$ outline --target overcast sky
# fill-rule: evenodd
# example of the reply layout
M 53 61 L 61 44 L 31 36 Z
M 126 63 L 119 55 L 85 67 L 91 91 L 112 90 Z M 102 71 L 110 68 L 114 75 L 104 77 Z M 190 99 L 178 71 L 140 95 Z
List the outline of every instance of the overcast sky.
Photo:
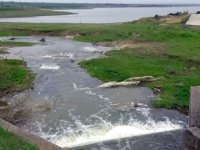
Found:
M 161 4 L 166 3 L 166 4 L 170 3 L 174 4 L 175 3 L 195 3 L 200 4 L 200 0 L 0 0 L 3 1 L 13 1 L 34 2 L 55 2 L 59 3 L 57 2 L 74 3 L 72 2 L 77 3 L 141 3 L 139 4 L 144 3 L 160 3 L 158 4 L 163 3 Z

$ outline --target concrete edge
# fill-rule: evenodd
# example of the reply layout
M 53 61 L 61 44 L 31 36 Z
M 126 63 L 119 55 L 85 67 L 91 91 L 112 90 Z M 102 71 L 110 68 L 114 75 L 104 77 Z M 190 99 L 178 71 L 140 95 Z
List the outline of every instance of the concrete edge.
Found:
M 29 142 L 34 145 L 38 146 L 39 150 L 62 150 L 62 148 L 54 144 L 43 139 L 24 130 L 0 118 L 0 127 L 7 131 L 11 132 L 15 134 L 23 139 L 27 140 Z

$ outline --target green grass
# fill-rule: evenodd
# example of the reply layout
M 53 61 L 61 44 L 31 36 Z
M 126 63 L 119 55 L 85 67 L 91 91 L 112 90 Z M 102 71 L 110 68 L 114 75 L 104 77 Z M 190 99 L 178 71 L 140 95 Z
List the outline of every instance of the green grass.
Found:
M 0 59 L 0 91 L 8 90 L 9 91 L 11 87 L 12 89 L 12 91 L 21 91 L 32 86 L 32 82 L 34 78 L 34 77 L 28 68 L 27 69 L 26 64 L 25 62 L 21 60 L 9 59 Z
M 28 9 L 16 8 L 9 9 L 1 8 L 0 8 L 0 18 L 8 18 L 23 17 L 41 16 L 46 16 L 61 15 L 66 15 L 71 14 L 73 13 L 65 12 L 60 12 L 49 10 L 32 9 L 30 9 L 26 8 Z
M 1 128 L 0 129 L 0 150 L 38 150 L 38 148 L 37 147 L 33 145 L 28 143 L 27 141 L 23 140 L 12 133 L 6 131 Z
M 0 41 L 0 46 L 2 47 L 6 46 L 10 47 L 15 46 L 32 46 L 36 43 L 26 42 L 21 42 L 7 41 Z

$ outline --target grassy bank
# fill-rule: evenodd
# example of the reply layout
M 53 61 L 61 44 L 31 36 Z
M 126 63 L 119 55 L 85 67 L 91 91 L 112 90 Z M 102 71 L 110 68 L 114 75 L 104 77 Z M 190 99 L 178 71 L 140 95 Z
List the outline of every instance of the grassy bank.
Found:
M 26 8 L 0 8 L 0 18 L 9 18 L 22 17 L 26 17 L 41 16 L 46 16 L 61 15 L 68 15 L 73 13 L 65 12 L 60 12 L 49 10 L 34 9 Z
M 18 137 L 12 133 L 6 131 L 1 128 L 0 129 L 0 150 L 38 150 L 38 148 L 36 146 L 32 145 Z
M 26 42 L 21 42 L 7 41 L 0 41 L 0 47 L 7 47 L 20 46 L 32 46 L 36 43 Z
M 17 91 L 21 91 L 26 89 L 32 87 L 32 82 L 34 78 L 34 77 L 30 71 L 26 66 L 26 64 L 24 61 L 20 60 L 1 59 L 0 59 L 0 95 L 1 97 L 4 93 L 4 91 L 7 93 Z
M 113 51 L 106 53 L 107 57 L 81 62 L 80 65 L 89 71 L 91 75 L 105 81 L 121 81 L 130 77 L 151 75 L 152 76 L 164 76 L 166 80 L 149 83 L 144 85 L 153 88 L 158 87 L 162 89 L 162 93 L 160 93 L 160 98 L 152 103 L 156 107 L 162 107 L 172 109 L 178 109 L 187 113 L 189 102 L 189 96 L 190 86 L 200 85 L 200 55 L 199 51 L 200 47 L 200 27 L 190 27 L 184 25 L 189 15 L 183 15 L 181 16 L 170 16 L 158 18 L 144 19 L 132 22 L 120 24 L 100 24 L 96 25 L 92 24 L 34 24 L 0 23 L 0 31 L 3 30 L 5 35 L 14 34 L 23 34 L 32 35 L 30 34 L 55 35 L 63 36 L 70 35 L 74 36 L 77 41 L 83 41 L 99 43 L 98 42 L 108 45 L 114 45 L 120 47 L 122 51 Z

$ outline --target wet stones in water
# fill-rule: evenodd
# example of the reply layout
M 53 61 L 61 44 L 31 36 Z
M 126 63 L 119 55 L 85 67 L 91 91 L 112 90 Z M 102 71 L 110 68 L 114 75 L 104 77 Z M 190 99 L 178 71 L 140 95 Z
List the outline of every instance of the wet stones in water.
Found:
M 0 118 L 2 118 L 7 114 L 9 110 L 9 106 L 7 102 L 5 101 L 0 101 Z
M 43 39 L 39 39 L 41 40 L 39 41 L 43 43 L 47 41 L 46 40 L 45 38 L 41 38 Z
M 51 107 L 50 103 L 46 102 L 45 103 L 39 104 L 37 104 L 31 108 L 31 111 L 34 112 L 44 112 L 52 110 L 51 109 Z
M 73 63 L 76 61 L 74 59 L 70 59 L 70 62 Z
M 12 37 L 11 36 L 10 40 L 16 40 L 16 38 Z

